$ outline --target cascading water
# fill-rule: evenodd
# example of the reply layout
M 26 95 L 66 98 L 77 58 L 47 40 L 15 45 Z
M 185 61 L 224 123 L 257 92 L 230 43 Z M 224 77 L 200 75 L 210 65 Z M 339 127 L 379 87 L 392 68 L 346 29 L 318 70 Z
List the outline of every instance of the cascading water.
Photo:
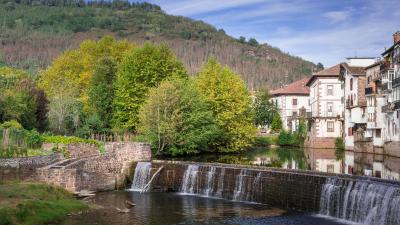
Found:
M 216 168 L 212 166 L 211 166 L 207 174 L 207 179 L 206 187 L 204 193 L 204 195 L 208 196 L 212 196 L 214 192 L 214 179 L 216 172 Z
M 198 194 L 198 180 L 199 166 L 197 165 L 189 165 L 184 174 L 182 183 L 181 188 L 181 192 L 188 194 Z
M 135 169 L 133 181 L 131 188 L 132 191 L 146 191 L 148 190 L 144 190 L 147 184 L 151 178 L 151 162 L 138 162 Z
M 363 180 L 356 180 L 354 181 L 342 179 L 335 177 L 330 177 L 323 187 L 321 194 L 320 207 L 320 214 L 331 216 L 367 225 L 396 225 L 400 224 L 400 187 L 385 183 L 380 183 Z
M 257 173 L 257 176 L 253 179 L 251 179 L 252 177 L 248 170 L 244 169 L 242 169 L 240 173 L 236 176 L 235 187 L 233 198 L 233 200 L 238 201 L 253 201 L 256 197 L 257 191 L 261 190 L 261 172 Z

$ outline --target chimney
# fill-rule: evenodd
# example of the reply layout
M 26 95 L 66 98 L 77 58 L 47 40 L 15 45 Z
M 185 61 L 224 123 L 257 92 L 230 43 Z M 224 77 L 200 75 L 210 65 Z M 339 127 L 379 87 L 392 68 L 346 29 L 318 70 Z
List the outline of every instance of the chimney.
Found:
M 392 44 L 396 44 L 400 42 L 400 31 L 398 31 L 393 34 L 393 39 L 394 43 Z

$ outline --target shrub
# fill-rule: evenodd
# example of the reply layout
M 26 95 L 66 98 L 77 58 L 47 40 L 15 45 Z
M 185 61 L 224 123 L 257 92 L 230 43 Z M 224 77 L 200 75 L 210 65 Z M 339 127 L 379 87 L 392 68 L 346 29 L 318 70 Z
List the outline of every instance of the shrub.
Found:
M 0 125 L 0 128 L 9 129 L 16 129 L 18 130 L 23 129 L 22 125 L 18 122 L 15 120 L 9 120 L 11 121 L 7 121 Z

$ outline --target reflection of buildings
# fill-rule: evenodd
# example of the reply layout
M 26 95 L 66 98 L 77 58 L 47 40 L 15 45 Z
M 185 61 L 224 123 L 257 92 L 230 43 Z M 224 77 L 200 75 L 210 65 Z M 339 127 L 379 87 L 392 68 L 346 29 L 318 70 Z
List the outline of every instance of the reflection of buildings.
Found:
M 346 151 L 345 154 L 344 166 L 345 168 L 344 173 L 357 175 L 364 176 L 371 176 L 379 178 L 387 179 L 392 180 L 400 180 L 400 159 L 396 157 L 393 157 L 381 155 L 365 153 L 357 153 Z
M 335 173 L 342 173 L 343 169 L 342 162 L 342 160 L 336 160 L 335 150 L 333 149 L 322 149 L 310 148 L 306 148 L 305 151 L 308 164 L 309 165 L 311 170 L 322 172 Z

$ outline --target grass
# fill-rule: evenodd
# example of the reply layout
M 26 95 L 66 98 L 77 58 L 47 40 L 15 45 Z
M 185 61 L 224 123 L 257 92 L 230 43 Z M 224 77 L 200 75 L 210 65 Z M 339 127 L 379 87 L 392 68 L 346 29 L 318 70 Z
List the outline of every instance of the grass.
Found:
M 63 219 L 68 213 L 79 211 L 88 207 L 83 203 L 75 199 L 71 193 L 61 188 L 39 183 L 4 181 L 0 181 L 0 225 L 22 224 L 30 225 L 45 224 Z
M 271 145 L 277 145 L 278 140 L 278 136 L 274 135 L 269 135 L 267 136 L 258 136 L 255 138 L 254 145 L 258 147 L 267 147 Z

